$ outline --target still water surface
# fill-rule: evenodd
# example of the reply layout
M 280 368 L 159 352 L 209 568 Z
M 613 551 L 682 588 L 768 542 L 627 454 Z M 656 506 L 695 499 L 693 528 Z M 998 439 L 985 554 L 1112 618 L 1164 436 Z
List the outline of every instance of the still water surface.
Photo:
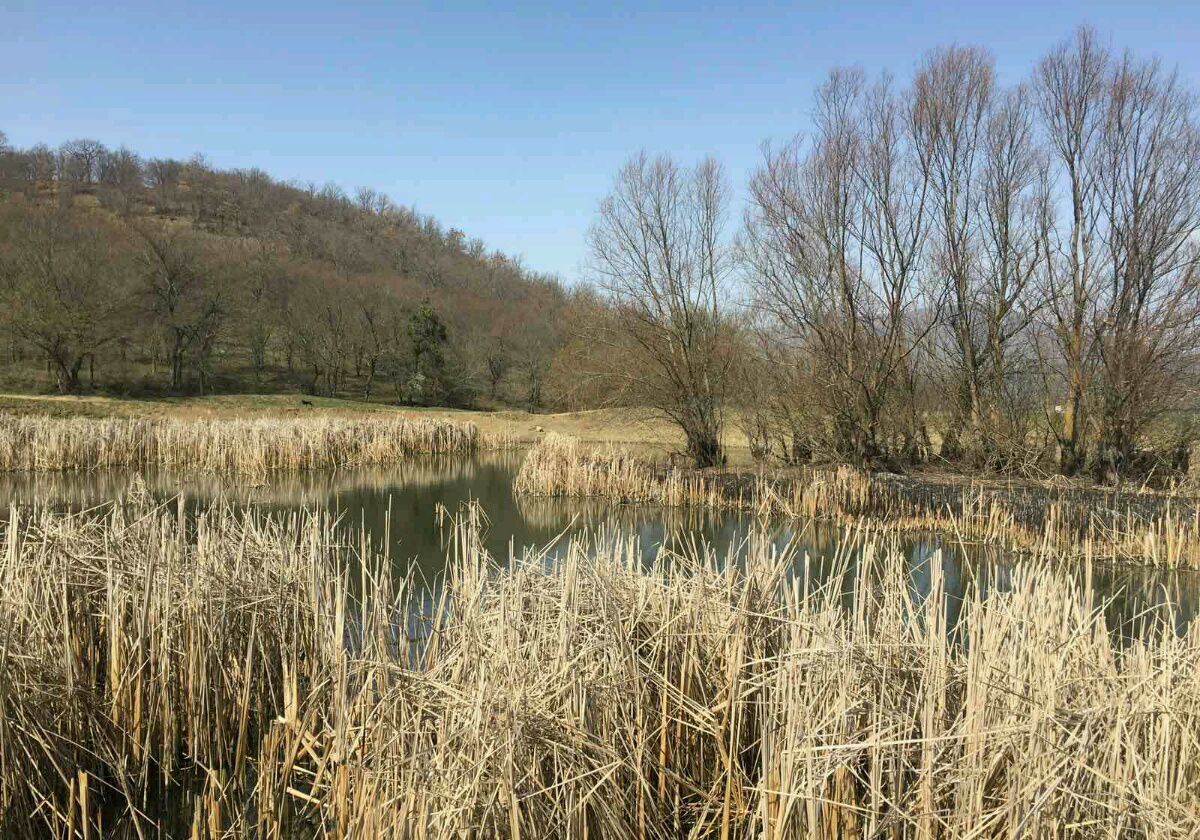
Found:
M 364 531 L 374 546 L 387 547 L 399 572 L 415 565 L 424 578 L 434 582 L 445 561 L 444 535 L 436 523 L 439 506 L 455 513 L 467 500 L 479 501 L 491 522 L 485 537 L 486 548 L 500 560 L 526 547 L 558 544 L 572 533 L 604 526 L 636 535 L 644 557 L 649 561 L 664 545 L 675 549 L 698 541 L 711 546 L 719 556 L 735 563 L 751 534 L 761 530 L 780 547 L 790 543 L 800 556 L 809 555 L 813 576 L 828 575 L 828 562 L 849 537 L 841 529 L 822 523 L 787 521 L 763 523 L 741 513 L 691 512 L 639 506 L 616 506 L 593 500 L 521 498 L 514 495 L 511 485 L 524 453 L 512 452 L 475 456 L 443 456 L 412 459 L 393 467 L 309 472 L 270 476 L 265 482 L 156 474 L 144 477 L 152 493 L 163 501 L 182 493 L 193 507 L 221 499 L 267 512 L 319 507 L 336 513 L 349 537 Z M 1093 577 L 1096 603 L 1103 606 L 1113 630 L 1129 634 L 1140 615 L 1165 610 L 1179 631 L 1188 625 L 1200 606 L 1200 573 L 1163 571 L 1114 564 L 1097 567 Z M 1015 559 L 980 546 L 962 547 L 934 534 L 912 534 L 901 543 L 909 562 L 912 588 L 919 595 L 929 591 L 932 564 L 940 562 L 947 592 L 959 597 L 972 582 L 986 591 L 1007 586 Z M 124 470 L 73 474 L 0 474 L 0 506 L 46 500 L 76 509 L 98 505 L 120 496 L 137 477 Z

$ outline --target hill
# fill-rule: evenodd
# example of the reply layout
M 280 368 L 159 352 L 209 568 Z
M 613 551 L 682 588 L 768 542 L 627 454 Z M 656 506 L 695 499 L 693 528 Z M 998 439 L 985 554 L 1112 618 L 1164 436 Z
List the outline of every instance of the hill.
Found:
M 574 296 L 558 279 L 531 271 L 514 259 L 364 187 L 350 197 L 338 187 L 280 182 L 259 169 L 220 170 L 198 156 L 190 160 L 150 159 L 88 139 L 18 150 L 8 145 L 0 132 L 0 325 L 6 341 L 0 368 L 0 386 L 11 390 L 159 394 L 293 391 L 430 405 L 508 403 L 537 408 L 546 401 L 546 377 L 563 341 L 558 328 Z

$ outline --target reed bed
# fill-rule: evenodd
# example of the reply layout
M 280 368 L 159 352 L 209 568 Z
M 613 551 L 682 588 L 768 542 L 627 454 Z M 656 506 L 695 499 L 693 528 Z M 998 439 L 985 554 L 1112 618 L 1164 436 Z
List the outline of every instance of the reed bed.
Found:
M 225 475 L 260 475 L 273 471 L 385 464 L 416 454 L 454 454 L 513 447 L 513 441 L 501 436 L 481 435 L 474 424 L 410 418 L 234 419 L 58 418 L 0 415 L 0 471 L 88 471 L 107 468 L 162 469 Z
M 1083 569 L 1037 562 L 1021 566 L 1007 591 L 969 592 L 954 626 L 936 561 L 928 598 L 914 596 L 906 560 L 888 533 L 863 533 L 863 558 L 835 557 L 858 594 L 849 607 L 840 587 L 816 585 L 790 550 L 756 539 L 736 569 L 701 548 L 644 565 L 637 543 L 613 531 L 574 541 L 554 558 L 532 551 L 497 565 L 480 547 L 481 512 L 473 506 L 458 518 L 445 584 L 430 604 L 411 581 L 379 573 L 388 561 L 338 541 L 330 522 L 315 513 L 263 519 L 215 506 L 193 523 L 135 493 L 109 509 L 77 514 L 13 510 L 0 538 L 0 835 L 6 837 L 727 838 L 1195 837 L 1200 828 L 1200 629 L 1172 633 L 1170 615 L 1146 614 L 1138 637 L 1121 644 L 1110 633 Z
M 471 482 L 483 467 L 516 470 L 523 454 L 517 451 L 481 451 L 469 458 L 453 455 L 414 456 L 393 463 L 331 469 L 275 472 L 267 475 L 246 477 L 157 470 L 141 472 L 121 468 L 78 472 L 0 472 L 0 512 L 11 504 L 26 505 L 54 502 L 80 509 L 95 506 L 124 495 L 135 485 L 147 487 L 155 497 L 164 499 L 178 495 L 204 502 L 221 499 L 244 505 L 319 506 L 340 495 L 367 492 L 379 493 L 399 487 L 423 490 L 453 481 Z M 596 506 L 606 505 L 597 499 Z
M 519 494 L 536 497 L 595 497 L 618 503 L 749 511 L 756 514 L 940 531 L 1014 550 L 1046 553 L 1050 555 L 1110 559 L 1176 569 L 1200 569 L 1200 506 L 1195 498 L 1024 486 L 997 489 L 976 484 L 954 485 L 905 480 L 901 477 L 875 475 L 849 467 L 797 470 L 787 474 L 702 472 L 657 463 L 611 446 L 589 446 L 567 436 L 549 435 L 530 449 L 513 486 Z

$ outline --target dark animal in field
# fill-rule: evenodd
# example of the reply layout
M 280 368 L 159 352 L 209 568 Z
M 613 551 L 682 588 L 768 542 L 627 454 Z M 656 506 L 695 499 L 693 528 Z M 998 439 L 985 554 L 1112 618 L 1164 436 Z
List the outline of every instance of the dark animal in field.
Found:
M 302 405 L 311 407 L 315 404 L 310 400 L 306 400 L 302 399 L 301 402 Z

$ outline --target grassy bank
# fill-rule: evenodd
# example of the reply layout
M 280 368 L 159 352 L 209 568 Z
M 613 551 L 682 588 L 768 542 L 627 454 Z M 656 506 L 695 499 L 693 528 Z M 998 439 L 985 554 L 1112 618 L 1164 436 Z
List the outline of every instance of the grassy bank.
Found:
M 3 526 L 0 568 L 0 834 L 6 837 L 720 837 L 1191 837 L 1199 830 L 1200 756 L 1191 736 L 1200 724 L 1200 629 L 1179 639 L 1152 613 L 1141 638 L 1124 647 L 1113 642 L 1082 575 L 1043 563 L 1023 566 L 1008 593 L 969 594 L 957 628 L 945 627 L 948 603 L 934 562 L 931 598 L 914 600 L 905 559 L 884 533 L 868 536 L 853 609 L 835 592 L 791 580 L 796 559 L 762 541 L 751 548 L 745 569 L 722 568 L 706 555 L 664 556 L 647 569 L 627 539 L 576 542 L 556 561 L 533 555 L 496 568 L 478 547 L 476 510 L 461 516 L 445 587 L 431 619 L 397 621 L 414 595 L 411 583 L 374 573 L 383 562 L 351 553 L 315 513 L 264 522 L 214 507 L 188 532 L 173 509 L 152 509 L 136 492 L 108 513 L 26 512 Z
M 550 435 L 531 448 L 515 480 L 515 491 L 526 496 L 599 498 L 612 502 L 728 510 L 883 527 L 932 530 L 1028 552 L 1075 557 L 1110 559 L 1174 568 L 1200 568 L 1200 505 L 1194 497 L 1096 491 L 1077 487 L 1049 487 L 1027 484 L 1006 487 L 970 482 L 938 483 L 870 473 L 846 467 L 793 469 L 787 472 L 697 471 L 666 465 L 617 447 L 590 445 L 566 436 Z
M 293 470 L 393 463 L 414 454 L 472 453 L 482 448 L 501 448 L 511 445 L 510 439 L 495 435 L 481 435 L 475 424 L 391 416 L 218 419 L 48 417 L 0 415 L 0 471 L 84 471 L 109 468 L 160 469 L 224 475 L 258 475 L 277 470 Z
M 676 428 L 656 413 L 646 409 L 617 408 L 555 413 L 534 413 L 510 408 L 492 411 L 397 406 L 392 403 L 289 395 L 223 395 L 203 397 L 168 397 L 152 399 L 126 399 L 98 396 L 68 397 L 0 394 L 0 413 L 66 418 L 83 416 L 97 418 L 120 417 L 186 419 L 239 419 L 344 416 L 394 417 L 474 423 L 482 434 L 504 435 L 530 444 L 548 433 L 567 434 L 588 442 L 625 444 L 655 455 L 684 450 L 685 441 Z M 726 440 L 733 462 L 741 463 L 750 461 L 745 436 L 731 429 Z

